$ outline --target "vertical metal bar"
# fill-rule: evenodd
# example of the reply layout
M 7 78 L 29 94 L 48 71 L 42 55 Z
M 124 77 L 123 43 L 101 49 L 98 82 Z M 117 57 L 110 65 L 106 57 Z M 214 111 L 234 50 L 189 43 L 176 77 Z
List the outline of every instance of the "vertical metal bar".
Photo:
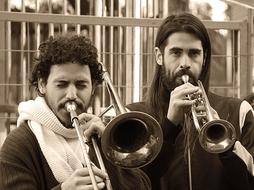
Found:
M 67 15 L 67 0 L 63 0 L 63 14 L 66 15 Z M 68 25 L 66 24 L 61 25 L 63 26 L 63 33 L 66 33 L 68 30 Z
M 95 46 L 98 50 L 98 60 L 102 60 L 102 55 L 101 57 L 102 50 L 101 46 L 102 42 L 101 33 L 101 26 L 97 25 L 95 25 L 94 28 L 94 40 Z M 97 94 L 96 95 L 94 101 L 94 114 L 99 115 L 101 106 L 101 102 L 99 98 L 99 93 Z M 94 8 L 95 12 L 95 16 L 102 16 L 101 9 L 102 11 L 102 4 L 100 0 L 95 0 Z
M 109 49 L 110 55 L 109 54 L 110 68 L 111 69 L 110 72 L 112 72 L 111 74 L 113 74 L 113 71 L 114 70 L 113 67 L 118 65 L 115 64 L 114 66 L 113 59 L 113 55 L 114 51 L 113 46 L 114 48 L 113 44 L 114 46 L 113 42 L 114 44 L 113 30 L 113 26 L 110 26 L 110 34 L 109 32 L 110 38 L 109 36 L 110 41 L 110 45 Z M 111 0 L 110 1 L 110 15 L 112 18 L 113 14 L 113 9 L 114 9 L 113 5 L 113 1 Z M 119 78 L 118 77 L 116 81 L 118 81 Z
M 21 22 L 21 42 L 20 40 L 21 44 L 19 45 L 21 45 L 20 49 L 21 51 L 20 55 L 21 67 L 21 76 L 22 90 L 22 94 L 21 96 L 22 100 L 25 100 L 26 96 L 26 72 L 27 68 L 25 55 L 24 53 L 26 42 L 26 22 Z M 25 4 L 24 0 L 22 0 L 22 12 L 25 12 Z
M 236 86 L 235 88 L 237 91 L 237 97 L 240 97 L 241 95 L 240 84 L 241 86 L 241 77 L 240 79 L 241 74 L 240 63 L 241 61 L 240 52 L 241 54 L 240 49 L 240 31 L 235 31 L 234 36 L 234 46 L 235 50 L 234 53 L 235 51 L 234 57 L 235 55 L 236 75 L 236 83 L 235 81 Z
M 240 83 L 239 84 L 240 93 L 238 96 L 238 98 L 242 98 L 246 96 L 250 90 L 249 90 L 250 88 L 246 82 L 247 81 L 249 80 L 248 76 L 250 75 L 249 73 L 247 63 L 248 65 L 248 56 L 247 56 L 249 51 L 248 48 L 248 32 L 247 21 L 243 21 L 245 22 L 242 22 L 242 26 L 240 29 L 240 36 L 239 40 L 240 40 L 239 44 L 240 54 L 240 60 L 238 65 L 240 70 L 239 75 L 240 73 L 238 80 L 239 78 Z
M 239 84 L 238 78 L 239 76 L 239 68 L 238 64 L 239 58 L 238 40 L 239 36 L 239 31 L 235 30 L 232 30 L 232 34 L 231 38 L 232 42 L 232 57 L 233 73 L 234 75 L 232 79 L 234 94 L 235 97 L 239 97 L 240 91 L 238 88 Z
M 106 38 L 106 30 L 104 24 L 102 27 L 101 25 L 102 33 L 102 56 L 101 54 L 102 58 L 102 61 L 105 65 L 107 68 L 109 64 L 106 63 L 106 42 L 105 44 Z M 102 88 L 103 99 L 101 103 L 103 107 L 106 107 L 106 94 L 107 92 L 105 88 Z M 102 2 L 101 11 L 99 8 L 99 12 L 100 10 L 103 17 L 107 16 L 106 15 L 106 12 L 104 12 L 105 8 L 105 0 L 102 0 L 101 4 Z M 110 67 L 110 74 L 112 78 L 113 73 L 111 69 L 112 69 L 111 64 Z
M 49 23 L 49 36 L 54 36 L 54 24 L 53 23 Z M 52 10 L 52 0 L 49 0 L 49 6 L 48 4 L 49 8 L 49 13 L 50 13 L 54 12 Z
M 252 69 L 254 64 L 253 63 L 253 56 L 250 55 L 254 52 L 253 43 L 253 30 L 254 22 L 253 24 L 254 16 L 254 10 L 250 9 L 248 9 L 247 20 L 248 18 L 247 31 L 247 50 L 247 82 L 247 93 L 246 95 L 250 94 L 252 91 L 252 85 L 253 69 Z
M 1 63 L 0 66 L 0 70 L 3 71 L 4 71 L 2 75 L 0 75 L 0 82 L 3 83 L 5 82 L 7 78 L 8 64 L 8 53 L 9 51 L 7 43 L 8 43 L 8 35 L 6 35 L 11 33 L 8 33 L 6 34 L 8 26 L 8 21 L 1 21 L 0 24 L 0 61 L 2 64 Z M 8 89 L 6 85 L 0 85 L 0 103 L 6 102 L 7 93 L 7 89 Z M 5 7 L 5 3 L 4 1 L 0 1 L 0 10 L 3 11 L 8 10 L 8 8 L 9 0 L 7 0 L 7 7 Z M 2 143 L 0 139 L 0 147 Z M 6 53 L 5 51 L 5 47 L 7 51 Z M 3 131 L 1 130 L 0 130 L 1 132 Z M 5 64 L 2 63 L 7 63 Z M 4 129 L 3 127 L 2 129 Z
M 253 82 L 254 74 L 254 23 L 252 22 L 251 21 L 253 19 L 254 19 L 254 10 L 250 10 L 251 12 L 251 18 L 252 18 L 250 21 L 250 30 L 250 34 L 249 34 L 251 38 L 251 43 L 250 58 L 251 75 L 252 77 L 250 81 L 251 81 L 251 84 L 250 84 L 252 88 L 251 87 L 251 92 L 254 92 L 254 87 L 253 89 L 254 83 L 253 85 L 254 80 Z
M 95 9 L 94 10 L 95 2 L 96 1 L 89 1 L 89 15 L 94 15 Z M 90 25 L 89 26 L 89 30 L 88 34 L 91 40 L 94 41 L 94 36 L 95 38 L 94 33 L 94 26 Z
M 126 98 L 125 103 L 127 104 L 132 102 L 133 91 L 132 86 L 132 65 L 133 60 L 132 53 L 132 35 L 133 37 L 132 28 L 130 27 L 126 27 L 125 31 L 126 37 L 126 46 L 125 50 L 126 60 L 126 69 L 125 67 L 126 73 Z M 132 17 L 132 4 L 133 0 L 126 0 L 126 17 Z
M 160 12 L 161 8 L 160 10 L 160 3 L 161 5 L 160 1 L 157 1 L 155 0 L 155 9 L 156 17 L 160 17 L 159 18 L 161 17 Z
M 166 0 L 163 0 L 162 5 L 163 10 L 162 14 L 163 18 L 167 16 L 169 12 L 168 8 L 169 9 L 168 7 L 168 2 L 170 1 Z
M 155 37 L 155 28 L 153 27 L 148 29 L 148 36 L 149 46 L 148 44 L 149 50 L 148 50 L 151 54 L 149 56 L 147 72 L 147 80 L 148 78 L 147 84 L 150 85 L 150 81 L 152 80 L 152 76 L 154 72 L 155 65 L 154 58 L 154 53 L 153 53 Z M 149 0 L 153 2 L 151 3 L 152 9 L 152 17 L 155 18 L 156 18 L 157 15 L 158 1 L 154 0 Z
M 35 40 L 36 46 L 36 51 L 38 48 L 40 43 L 41 37 L 40 32 L 41 26 L 40 28 L 40 23 L 35 23 L 35 32 L 36 42 Z M 35 10 L 37 14 L 39 12 L 40 4 L 39 5 L 39 0 L 36 0 L 36 10 Z M 36 53 L 37 57 L 39 55 L 39 51 L 37 51 Z
M 115 83 L 118 94 L 120 94 L 120 85 L 121 77 L 123 76 L 119 76 L 120 69 L 119 66 L 118 62 L 114 63 L 114 41 L 113 30 L 113 26 L 110 26 L 109 29 L 109 57 L 110 69 L 110 73 L 113 83 Z M 109 15 L 110 16 L 112 17 L 113 15 L 114 5 L 113 7 L 113 2 L 114 1 L 110 0 Z
M 27 29 L 26 30 L 26 34 L 27 38 L 26 38 L 27 40 L 26 45 L 27 43 L 27 47 L 26 50 L 27 48 L 26 58 L 27 62 L 26 67 L 26 89 L 25 87 L 26 91 L 26 96 L 24 97 L 28 98 L 29 92 L 29 90 L 27 82 L 28 77 L 27 76 L 29 72 L 30 74 L 31 62 L 30 55 L 31 51 L 30 53 L 31 48 L 30 44 L 31 40 L 30 35 L 30 24 L 28 21 L 26 24 Z
M 144 27 L 143 30 L 143 53 L 144 51 L 145 55 L 143 55 L 143 62 L 142 60 L 143 66 L 143 72 L 142 77 L 143 81 L 142 84 L 142 88 L 141 93 L 142 91 L 142 96 L 143 98 L 143 94 L 146 92 L 148 81 L 148 77 L 149 69 L 148 71 L 149 65 L 149 61 L 150 57 L 149 52 L 150 51 L 149 44 L 150 43 L 149 32 L 150 31 L 149 27 Z M 150 1 L 148 0 L 146 0 L 146 13 L 145 17 L 148 18 L 150 17 L 149 12 L 150 14 Z
M 6 70 L 7 68 L 6 75 L 6 81 L 8 85 L 6 87 L 6 93 L 5 100 L 8 104 L 10 100 L 9 101 L 10 93 L 10 89 L 9 85 L 11 81 L 11 77 L 12 63 L 12 59 L 11 54 L 12 56 L 11 43 L 11 22 L 9 21 L 7 21 L 7 34 L 6 32 L 7 38 L 7 42 L 6 46 L 7 50 L 7 65 Z M 10 12 L 11 12 L 10 0 L 8 0 L 7 3 L 7 11 Z
M 80 15 L 80 0 L 75 0 L 75 11 L 76 15 Z M 81 29 L 80 24 L 77 24 L 76 27 L 76 33 L 79 34 L 80 34 Z
M 234 75 L 233 68 L 233 62 L 232 53 L 233 55 L 232 48 L 232 42 L 231 38 L 232 32 L 229 30 L 227 35 L 229 36 L 226 40 L 226 83 L 228 84 L 232 84 L 233 78 L 233 73 Z
M 140 99 L 140 62 L 140 43 L 140 27 L 136 26 L 135 28 L 134 26 L 134 42 L 135 40 L 134 47 L 134 60 L 133 75 L 134 79 L 133 77 L 133 100 L 134 102 L 138 102 Z M 135 18 L 140 18 L 140 8 L 141 6 L 140 1 L 135 1 Z
M 118 43 L 117 46 L 117 53 L 118 51 L 117 60 L 116 58 L 118 66 L 119 64 L 119 70 L 122 72 L 120 73 L 119 71 L 119 75 L 121 74 L 121 79 L 118 84 L 122 89 L 121 97 L 124 102 L 126 95 L 126 87 L 124 87 L 124 82 L 126 78 L 126 73 L 124 69 L 125 68 L 123 64 L 122 57 L 123 57 L 122 55 L 123 37 L 123 28 L 120 26 L 118 26 L 117 29 L 117 35 L 116 33 L 117 38 L 116 42 Z M 118 2 L 117 13 L 118 17 L 122 17 L 123 15 L 121 13 L 121 7 L 120 2 Z M 112 2 L 113 4 L 113 1 Z

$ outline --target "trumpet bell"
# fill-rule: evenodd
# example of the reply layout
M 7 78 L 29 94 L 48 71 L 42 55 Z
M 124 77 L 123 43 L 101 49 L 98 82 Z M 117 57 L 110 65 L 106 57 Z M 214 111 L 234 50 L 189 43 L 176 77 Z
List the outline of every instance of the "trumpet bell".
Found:
M 134 111 L 118 114 L 114 119 L 109 122 L 104 132 L 101 140 L 102 146 L 102 150 L 107 159 L 113 164 L 123 168 L 137 168 L 142 167 L 153 161 L 160 151 L 162 144 L 163 136 L 162 131 L 158 122 L 154 118 L 147 114 L 142 112 Z
M 214 153 L 221 153 L 226 151 L 230 149 L 234 144 L 236 139 L 236 135 L 235 130 L 232 124 L 225 120 L 220 119 L 218 120 L 213 120 L 209 122 L 208 122 L 202 127 L 200 132 L 199 139 L 201 145 L 207 152 Z

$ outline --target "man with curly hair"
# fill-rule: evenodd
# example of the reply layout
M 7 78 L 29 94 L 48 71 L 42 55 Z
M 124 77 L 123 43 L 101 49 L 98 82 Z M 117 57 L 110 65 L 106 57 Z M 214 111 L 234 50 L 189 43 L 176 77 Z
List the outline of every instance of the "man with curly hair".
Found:
M 97 50 L 87 37 L 75 35 L 62 35 L 64 36 L 51 37 L 39 46 L 39 55 L 35 60 L 35 64 L 31 76 L 30 83 L 37 91 L 38 95 L 34 100 L 24 101 L 19 104 L 19 116 L 17 124 L 18 128 L 12 131 L 6 139 L 1 149 L 0 156 L 0 189 L 7 190 L 33 190 L 38 189 L 42 190 L 55 189 L 69 190 L 82 189 L 93 189 L 88 170 L 85 164 L 78 138 L 75 130 L 72 126 L 70 116 L 65 106 L 67 102 L 75 102 L 77 108 L 76 110 L 80 124 L 85 136 L 89 139 L 91 135 L 97 133 L 99 137 L 102 134 L 105 127 L 100 118 L 92 114 L 87 113 L 87 109 L 91 104 L 94 91 L 98 84 L 102 83 L 102 68 L 100 64 L 97 60 Z M 112 165 L 104 159 L 106 167 L 113 189 L 121 190 L 128 189 L 150 189 L 150 181 L 142 171 L 138 169 L 121 169 Z M 93 169 L 99 189 L 105 189 L 105 181 L 107 174 L 95 166 L 97 163 L 92 146 L 88 146 L 90 157 L 94 163 Z

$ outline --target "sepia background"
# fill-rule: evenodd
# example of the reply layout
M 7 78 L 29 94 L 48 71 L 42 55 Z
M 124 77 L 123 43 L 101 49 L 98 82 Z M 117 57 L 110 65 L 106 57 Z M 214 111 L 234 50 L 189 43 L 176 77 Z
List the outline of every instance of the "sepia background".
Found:
M 17 116 L 17 107 L 20 102 L 34 97 L 35 93 L 30 89 L 28 84 L 29 74 L 33 65 L 33 59 L 36 55 L 39 44 L 50 36 L 61 33 L 70 32 L 88 36 L 99 50 L 99 59 L 107 68 L 114 84 L 124 104 L 140 101 L 144 99 L 152 77 L 155 65 L 153 49 L 158 26 L 165 17 L 173 13 L 190 12 L 200 18 L 208 29 L 212 43 L 212 65 L 210 86 L 212 91 L 218 94 L 233 97 L 243 98 L 253 92 L 253 40 L 254 0 L 249 0 L 0 0 L 0 7 L 0 134 L 0 147 L 9 131 L 15 127 Z M 104 84 L 97 89 L 96 96 L 92 109 L 96 115 L 112 103 Z

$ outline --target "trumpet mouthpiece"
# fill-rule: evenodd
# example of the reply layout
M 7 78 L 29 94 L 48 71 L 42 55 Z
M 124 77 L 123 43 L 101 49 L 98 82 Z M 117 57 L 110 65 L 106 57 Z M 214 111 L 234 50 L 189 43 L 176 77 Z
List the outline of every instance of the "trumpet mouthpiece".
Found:
M 72 102 L 68 102 L 65 104 L 65 108 L 68 112 L 75 111 L 77 106 L 75 102 L 71 101 Z
M 183 75 L 182 74 L 182 79 L 184 83 L 187 83 L 189 80 L 189 75 L 185 75 L 187 74 Z

